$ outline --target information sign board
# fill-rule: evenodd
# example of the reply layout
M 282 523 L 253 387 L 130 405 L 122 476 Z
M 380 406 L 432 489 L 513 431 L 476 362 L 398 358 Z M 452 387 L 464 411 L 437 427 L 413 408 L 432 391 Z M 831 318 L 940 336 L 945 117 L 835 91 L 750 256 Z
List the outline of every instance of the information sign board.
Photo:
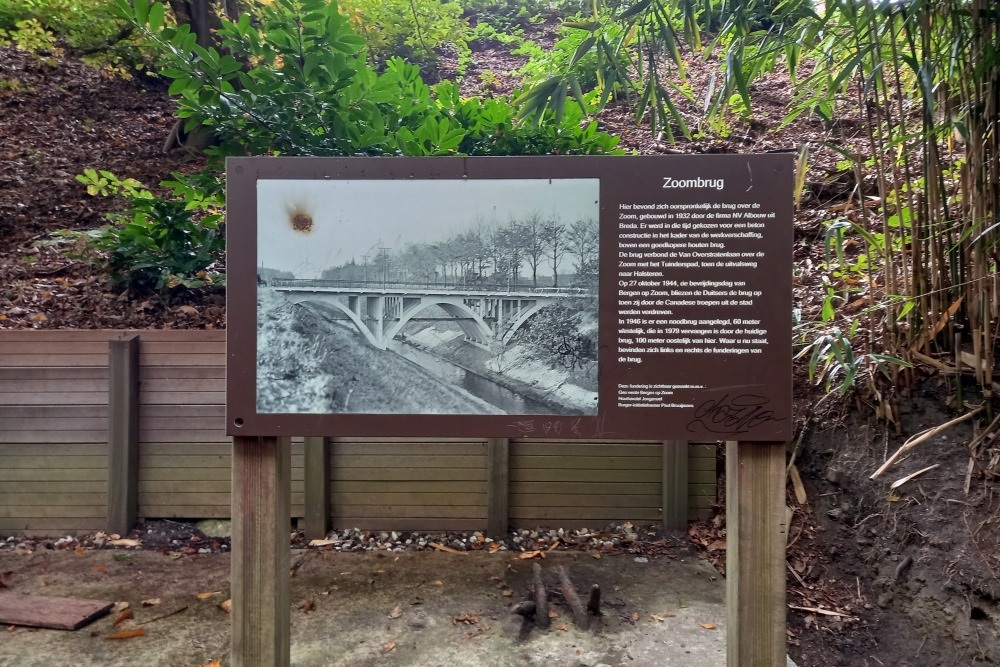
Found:
M 227 164 L 228 310 L 227 422 L 230 435 L 281 435 L 711 439 L 782 441 L 791 438 L 791 321 L 792 157 L 786 154 L 637 157 L 399 158 L 231 158 Z

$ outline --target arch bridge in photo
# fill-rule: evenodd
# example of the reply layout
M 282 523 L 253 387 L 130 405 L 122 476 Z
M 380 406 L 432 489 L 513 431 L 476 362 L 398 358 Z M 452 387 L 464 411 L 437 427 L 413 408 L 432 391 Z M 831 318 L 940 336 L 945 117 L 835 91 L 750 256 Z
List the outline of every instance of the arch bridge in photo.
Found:
M 406 324 L 415 320 L 429 308 L 439 306 L 449 317 L 427 317 L 428 320 L 457 322 L 468 342 L 488 348 L 492 342 L 507 343 L 521 326 L 542 308 L 568 299 L 594 296 L 590 291 L 579 288 L 506 288 L 501 285 L 456 285 L 403 282 L 303 279 L 272 279 L 268 286 L 286 297 L 290 302 L 340 314 L 348 319 L 369 344 L 383 350 Z

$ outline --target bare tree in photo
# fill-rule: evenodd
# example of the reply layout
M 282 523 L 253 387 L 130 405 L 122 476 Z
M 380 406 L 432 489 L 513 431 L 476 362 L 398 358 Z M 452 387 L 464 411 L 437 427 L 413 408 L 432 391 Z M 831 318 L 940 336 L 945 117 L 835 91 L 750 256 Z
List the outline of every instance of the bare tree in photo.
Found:
M 565 242 L 566 232 L 565 228 L 559 219 L 553 219 L 546 222 L 542 228 L 542 241 L 548 264 L 552 271 L 553 275 L 553 287 L 559 287 L 559 279 L 558 268 L 566 251 L 566 246 Z
M 535 212 L 525 218 L 521 224 L 523 232 L 525 247 L 525 254 L 532 273 L 532 286 L 538 288 L 538 269 L 543 260 L 545 255 L 544 232 L 544 223 L 542 217 L 539 213 Z
M 597 278 L 599 238 L 599 226 L 596 219 L 581 219 L 573 223 L 568 230 L 568 245 L 571 251 L 576 257 L 577 261 L 575 269 L 578 281 L 589 282 Z

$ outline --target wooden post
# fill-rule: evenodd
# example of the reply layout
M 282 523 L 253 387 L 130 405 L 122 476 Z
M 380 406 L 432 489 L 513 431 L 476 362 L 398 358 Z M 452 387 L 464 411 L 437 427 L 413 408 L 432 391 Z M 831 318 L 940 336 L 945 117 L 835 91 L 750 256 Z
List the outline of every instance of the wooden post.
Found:
M 290 663 L 290 541 L 291 447 L 288 438 L 238 436 L 233 438 L 232 477 L 232 540 L 231 573 L 232 611 L 232 666 L 237 667 L 288 667 Z
M 330 526 L 330 439 L 322 437 L 305 437 L 304 442 L 304 497 L 305 533 L 308 540 L 323 539 L 327 536 Z
M 487 534 L 494 539 L 500 539 L 506 536 L 509 526 L 509 438 L 492 438 L 488 440 L 487 465 Z
M 662 458 L 662 513 L 663 527 L 665 531 L 686 531 L 688 518 L 688 461 L 689 443 L 683 440 L 663 441 Z
M 787 527 L 785 499 L 785 443 L 730 442 L 726 442 L 727 576 L 727 666 L 783 667 L 787 664 L 785 551 Z
M 109 341 L 108 477 L 107 498 L 107 529 L 109 533 L 124 535 L 134 526 L 137 517 L 138 499 L 139 363 L 139 336 L 131 335 L 121 339 Z

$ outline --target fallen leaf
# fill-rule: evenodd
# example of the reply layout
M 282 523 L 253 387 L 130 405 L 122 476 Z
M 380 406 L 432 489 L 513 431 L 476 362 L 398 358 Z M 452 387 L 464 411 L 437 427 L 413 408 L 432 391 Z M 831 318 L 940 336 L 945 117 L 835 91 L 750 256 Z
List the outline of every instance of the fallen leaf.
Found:
M 519 554 L 517 558 L 520 559 L 540 559 L 545 558 L 544 552 L 539 550 L 534 550 L 532 551 L 526 551 Z
M 549 611 L 548 609 L 548 617 L 551 619 L 557 618 L 559 617 L 559 613 L 555 610 L 554 609 L 550 609 Z
M 156 606 L 160 604 L 161 601 L 160 598 L 152 598 L 141 601 L 141 606 L 146 607 Z
M 181 305 L 176 310 L 187 315 L 193 316 L 197 316 L 199 314 L 197 309 L 189 305 Z
M 554 630 L 560 631 L 564 631 L 564 632 L 568 630 L 568 628 L 565 624 L 562 624 L 555 626 Z
M 326 546 L 334 544 L 335 542 L 334 540 L 326 539 L 314 539 L 309 542 L 309 546 Z
M 47 321 L 48 317 L 41 313 L 36 313 L 30 316 L 30 320 L 35 321 Z
M 631 620 L 634 622 L 638 621 L 641 615 L 637 612 L 633 612 L 631 615 Z
M 96 572 L 107 573 L 107 567 L 102 565 L 98 565 L 92 569 Z
M 392 619 L 396 619 L 400 618 L 402 614 L 400 605 L 396 605 L 388 614 L 388 618 Z
M 388 653 L 392 651 L 396 648 L 396 643 L 394 642 L 387 642 L 383 647 L 383 653 Z
M 116 627 L 126 621 L 134 618 L 134 614 L 131 609 L 127 609 L 122 611 L 113 623 L 113 627 Z
M 77 546 L 74 550 L 77 555 L 83 555 L 85 554 L 87 550 L 83 547 Z
M 513 595 L 513 590 L 509 588 L 505 588 L 501 590 L 501 595 L 504 597 L 509 597 Z
M 140 628 L 136 628 L 134 629 L 126 630 L 106 637 L 106 639 L 128 639 L 136 637 L 143 636 L 145 633 L 144 629 Z
M 656 614 L 650 614 L 650 619 L 659 622 L 663 622 L 664 619 L 660 616 Z
M 124 539 L 116 539 L 108 542 L 109 545 L 116 546 L 133 547 L 137 547 L 141 545 L 141 540 L 122 538 Z
M 716 629 L 717 625 L 713 623 L 703 622 L 699 622 L 698 624 L 703 628 L 707 630 L 711 630 Z
M 676 613 L 672 612 L 665 612 L 661 615 L 666 618 L 672 618 L 676 617 Z
M 302 609 L 304 613 L 307 613 L 315 610 L 315 605 L 314 601 L 310 600 L 304 604 Z
M 437 580 L 433 582 L 433 585 L 438 586 L 443 586 L 444 582 L 440 580 Z
M 222 659 L 216 658 L 205 664 L 203 667 L 221 667 L 221 660 Z
M 231 613 L 232 609 L 232 602 L 231 598 L 221 602 L 217 605 L 219 608 L 227 613 Z
M 599 552 L 593 552 L 592 555 L 593 558 L 599 560 L 602 558 L 602 554 Z
M 439 543 L 432 542 L 430 545 L 437 550 L 449 553 L 460 555 L 468 555 L 468 552 L 458 550 Z
M 501 545 L 497 542 L 494 542 L 489 544 L 488 549 L 489 553 L 494 553 L 499 550 Z
M 115 603 L 114 611 L 120 612 L 130 607 L 130 604 L 126 601 L 119 601 Z
M 456 625 L 459 623 L 463 623 L 469 625 L 473 625 L 479 623 L 479 615 L 465 614 L 464 615 L 455 617 L 452 618 L 452 624 Z
M 217 591 L 215 592 L 204 592 L 196 594 L 196 598 L 200 600 L 208 599 L 209 598 L 221 594 L 221 591 Z

